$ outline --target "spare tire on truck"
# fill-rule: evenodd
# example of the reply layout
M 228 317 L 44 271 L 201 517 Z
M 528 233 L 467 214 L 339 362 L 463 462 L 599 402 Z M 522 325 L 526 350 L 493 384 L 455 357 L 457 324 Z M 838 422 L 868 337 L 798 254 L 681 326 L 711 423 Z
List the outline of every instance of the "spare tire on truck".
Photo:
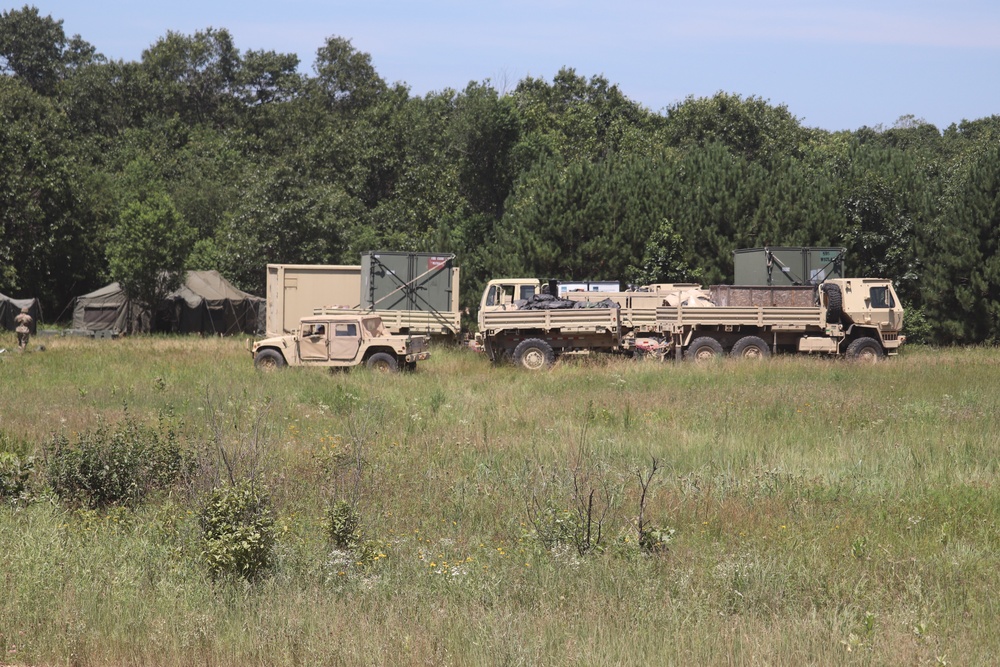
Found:
M 826 320 L 828 324 L 837 324 L 841 323 L 843 311 L 842 307 L 843 297 L 839 285 L 834 284 L 824 283 L 821 287 L 822 291 L 827 294 L 827 311 Z
M 514 350 L 513 357 L 515 364 L 519 365 L 528 370 L 536 371 L 550 367 L 554 362 L 554 353 L 551 347 L 546 341 L 534 338 L 530 338 L 520 342 Z

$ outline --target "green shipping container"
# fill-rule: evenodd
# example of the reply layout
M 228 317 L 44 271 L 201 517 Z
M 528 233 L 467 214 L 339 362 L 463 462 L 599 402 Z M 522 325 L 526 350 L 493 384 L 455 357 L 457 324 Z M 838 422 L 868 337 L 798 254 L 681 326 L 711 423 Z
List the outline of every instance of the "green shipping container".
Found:
M 452 309 L 452 273 L 454 254 L 415 253 L 383 251 L 363 253 L 361 257 L 361 306 L 366 309 L 447 312 Z
M 734 285 L 770 285 L 774 286 L 793 285 L 816 285 L 827 279 L 844 277 L 844 257 L 847 249 L 840 247 L 767 247 L 763 248 L 739 249 L 734 251 Z

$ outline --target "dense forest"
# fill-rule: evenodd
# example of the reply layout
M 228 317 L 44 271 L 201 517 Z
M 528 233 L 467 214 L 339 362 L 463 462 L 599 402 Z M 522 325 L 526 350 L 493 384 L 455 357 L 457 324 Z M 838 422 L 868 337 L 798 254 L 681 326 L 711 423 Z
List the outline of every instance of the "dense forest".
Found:
M 658 113 L 630 100 L 605 78 L 563 69 L 550 81 L 528 77 L 503 90 L 488 80 L 417 97 L 403 83 L 389 84 L 379 76 L 370 56 L 336 35 L 320 45 L 308 76 L 294 54 L 238 49 L 226 29 L 207 29 L 189 36 L 168 31 L 134 62 L 108 60 L 80 36 L 67 37 L 60 21 L 27 6 L 0 16 L 0 293 L 41 299 L 47 320 L 56 320 L 73 297 L 115 279 L 147 303 L 171 288 L 185 269 L 217 269 L 243 289 L 262 295 L 267 262 L 357 264 L 361 251 L 382 250 L 453 252 L 462 271 L 463 301 L 473 307 L 485 279 L 512 275 L 636 283 L 677 281 L 724 282 L 732 278 L 732 250 L 767 245 L 845 246 L 848 275 L 892 277 L 907 308 L 910 337 L 938 343 L 998 342 L 1000 326 L 1000 116 L 957 122 L 943 130 L 910 116 L 891 126 L 836 133 L 803 126 L 786 106 L 721 92 L 709 98 L 690 97 Z

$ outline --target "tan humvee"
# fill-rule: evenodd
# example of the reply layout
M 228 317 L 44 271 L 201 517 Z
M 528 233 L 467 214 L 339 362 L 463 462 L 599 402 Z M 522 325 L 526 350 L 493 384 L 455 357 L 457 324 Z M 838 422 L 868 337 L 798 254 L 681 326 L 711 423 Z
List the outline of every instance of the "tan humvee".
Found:
M 319 315 L 301 319 L 299 329 L 290 335 L 276 336 L 254 342 L 251 348 L 255 367 L 265 371 L 286 366 L 298 366 L 351 367 L 363 364 L 376 370 L 394 372 L 401 368 L 414 369 L 417 362 L 430 358 L 426 336 L 389 335 L 379 316 L 356 315 Z

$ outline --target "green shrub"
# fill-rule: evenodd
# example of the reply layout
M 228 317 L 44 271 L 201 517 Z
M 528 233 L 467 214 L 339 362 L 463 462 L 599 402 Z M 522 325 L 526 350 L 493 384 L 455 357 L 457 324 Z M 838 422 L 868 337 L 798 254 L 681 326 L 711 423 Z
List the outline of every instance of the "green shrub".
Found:
M 359 531 L 360 517 L 356 509 L 348 502 L 342 500 L 334 503 L 327 509 L 325 518 L 327 534 L 333 542 L 335 546 L 341 549 L 350 549 L 356 546 L 361 539 Z
M 215 488 L 200 510 L 199 521 L 203 534 L 203 545 L 202 556 L 214 577 L 238 576 L 250 581 L 258 580 L 272 569 L 274 564 L 275 523 L 271 508 L 270 498 L 266 491 L 250 481 L 242 481 L 234 484 Z
M 655 526 L 646 528 L 641 531 L 638 543 L 641 550 L 648 553 L 664 553 L 669 550 L 669 544 L 673 539 L 676 532 L 673 528 L 658 527 Z
M 14 453 L 6 451 L 0 451 L 0 501 L 14 501 L 26 499 L 28 495 L 28 484 L 30 476 L 34 470 L 34 457 L 22 457 Z
M 578 516 L 571 510 L 555 506 L 550 501 L 542 505 L 536 505 L 529 513 L 529 519 L 534 530 L 531 535 L 544 549 L 549 550 L 554 549 L 562 545 L 571 545 L 575 548 L 581 532 Z
M 380 564 L 382 560 L 387 558 L 387 545 L 381 540 L 368 538 L 361 529 L 361 517 L 356 507 L 347 501 L 341 500 L 334 503 L 327 508 L 324 519 L 327 534 L 334 546 L 331 563 L 337 567 L 338 572 L 343 573 L 350 569 L 369 573 Z
M 903 332 L 906 336 L 908 343 L 917 344 L 924 344 L 932 342 L 934 338 L 933 326 L 924 313 L 923 308 L 907 306 L 905 312 Z
M 156 428 L 142 425 L 126 412 L 125 419 L 111 427 L 102 423 L 93 431 L 81 434 L 77 442 L 71 443 L 64 434 L 55 435 L 45 448 L 46 476 L 53 491 L 66 502 L 98 510 L 113 505 L 137 505 L 151 492 L 169 486 L 193 468 L 193 456 L 181 449 L 176 435 L 163 418 Z

